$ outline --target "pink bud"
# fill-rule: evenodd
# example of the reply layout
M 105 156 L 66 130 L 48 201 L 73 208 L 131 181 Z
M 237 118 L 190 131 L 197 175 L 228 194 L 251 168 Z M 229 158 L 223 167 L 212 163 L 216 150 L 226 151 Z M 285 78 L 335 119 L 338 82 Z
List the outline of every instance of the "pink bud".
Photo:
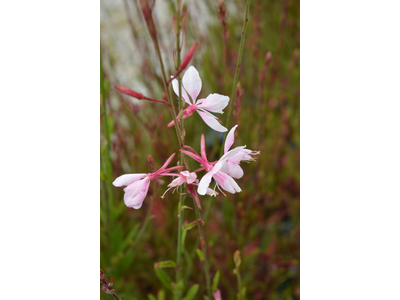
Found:
M 115 88 L 122 93 L 127 95 L 132 96 L 140 100 L 143 99 L 143 95 L 127 88 L 122 86 L 114 85 Z
M 198 45 L 198 41 L 196 41 L 189 50 L 183 61 L 183 62 L 180 67 L 180 70 L 182 70 L 186 68 L 189 63 L 192 59 L 196 51 Z

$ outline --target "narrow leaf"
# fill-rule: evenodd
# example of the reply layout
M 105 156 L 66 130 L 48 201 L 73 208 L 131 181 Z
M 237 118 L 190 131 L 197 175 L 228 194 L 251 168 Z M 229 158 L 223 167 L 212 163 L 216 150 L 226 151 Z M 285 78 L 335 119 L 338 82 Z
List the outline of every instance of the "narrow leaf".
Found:
M 196 248 L 196 252 L 202 263 L 203 261 L 204 263 L 204 257 L 203 253 L 200 249 Z
M 157 298 L 151 294 L 148 294 L 148 299 L 151 300 L 157 300 Z
M 184 231 L 185 230 L 189 230 L 196 226 L 197 222 L 198 223 L 197 219 L 196 221 L 194 221 L 190 223 L 183 226 Z
M 162 268 L 174 268 L 176 267 L 176 263 L 174 261 L 170 260 L 166 261 L 163 261 L 155 263 L 154 266 L 155 269 Z
M 180 210 L 181 211 L 185 209 L 189 209 L 192 210 L 194 209 L 186 205 L 183 205 Z
M 217 273 L 215 275 L 213 279 L 212 286 L 212 290 L 215 291 L 218 289 L 218 285 L 220 276 L 220 272 L 218 270 Z
M 199 288 L 199 284 L 194 284 L 189 290 L 186 295 L 184 299 L 185 300 L 190 300 L 194 299 L 195 296 Z
M 160 280 L 164 285 L 164 286 L 170 290 L 172 290 L 172 281 L 168 274 L 164 271 L 161 269 L 155 269 L 155 271 L 157 275 Z

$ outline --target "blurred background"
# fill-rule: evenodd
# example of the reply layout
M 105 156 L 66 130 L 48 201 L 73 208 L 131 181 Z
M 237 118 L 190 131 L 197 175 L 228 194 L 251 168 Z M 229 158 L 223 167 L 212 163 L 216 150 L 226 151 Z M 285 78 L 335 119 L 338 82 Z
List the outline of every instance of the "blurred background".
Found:
M 238 123 L 234 146 L 246 145 L 249 149 L 262 151 L 257 161 L 241 165 L 246 175 L 236 181 L 242 189 L 242 193 L 200 198 L 211 274 L 212 278 L 218 269 L 221 275 L 219 283 L 222 299 L 236 299 L 237 288 L 233 257 L 235 251 L 240 249 L 242 262 L 240 268 L 243 284 L 246 288 L 246 299 L 300 299 L 299 263 L 300 247 L 300 231 L 299 227 L 300 201 L 300 119 L 300 67 L 299 63 L 300 43 L 300 2 L 283 1 L 251 1 L 250 12 L 239 80 L 240 90 L 228 129 Z M 171 154 L 179 152 L 174 129 L 165 127 L 171 121 L 168 110 L 162 105 L 130 98 L 115 91 L 113 84 L 122 85 L 153 98 L 161 99 L 163 91 L 160 68 L 150 35 L 136 0 L 101 0 L 101 96 L 105 101 L 101 103 L 101 257 L 100 266 L 108 277 L 112 274 L 117 295 L 126 299 L 149 299 L 149 293 L 157 299 L 172 299 L 172 295 L 159 280 L 154 270 L 154 262 L 176 259 L 178 194 L 170 192 L 160 199 L 170 180 L 156 185 L 152 182 L 141 210 L 128 209 L 123 202 L 123 189 L 112 187 L 112 181 L 121 174 L 153 172 L 146 158 L 151 154 L 158 169 Z M 182 57 L 196 40 L 200 42 L 191 64 L 199 71 L 203 86 L 199 98 L 206 98 L 211 92 L 231 96 L 245 9 L 245 1 L 183 1 L 183 14 L 189 12 L 184 27 Z M 174 27 L 175 1 L 156 0 L 153 13 L 168 75 L 175 74 L 173 54 L 176 44 Z M 218 159 L 224 136 L 211 129 L 195 114 L 185 121 L 186 143 L 199 152 L 201 133 L 206 135 L 207 153 L 210 162 Z M 200 287 L 195 299 L 202 299 L 206 293 L 203 269 L 194 249 L 199 246 L 197 228 L 187 232 L 184 256 L 185 293 L 190 286 L 199 282 Z M 185 209 L 184 222 L 195 221 L 195 211 Z M 101 294 L 101 299 L 114 299 L 111 295 Z M 173 268 L 164 270 L 174 279 Z M 225 125 L 226 115 L 217 115 Z M 191 168 L 197 168 L 198 164 L 190 160 Z M 188 197 L 185 204 L 192 206 L 192 200 Z M 176 157 L 170 165 L 177 163 Z

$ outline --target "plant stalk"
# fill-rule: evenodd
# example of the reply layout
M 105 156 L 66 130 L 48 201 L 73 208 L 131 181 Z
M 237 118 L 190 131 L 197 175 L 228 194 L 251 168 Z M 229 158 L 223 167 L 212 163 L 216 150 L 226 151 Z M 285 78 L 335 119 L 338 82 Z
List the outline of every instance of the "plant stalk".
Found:
M 250 0 L 246 0 L 246 8 L 245 13 L 244 22 L 241 34 L 241 40 L 239 50 L 238 58 L 236 68 L 233 85 L 232 87 L 231 98 L 229 105 L 228 115 L 227 116 L 226 127 L 229 128 L 230 119 L 232 114 L 233 109 L 235 100 L 235 95 L 236 89 L 238 82 L 240 69 L 244 45 L 246 30 L 247 30 L 248 16 L 250 4 Z

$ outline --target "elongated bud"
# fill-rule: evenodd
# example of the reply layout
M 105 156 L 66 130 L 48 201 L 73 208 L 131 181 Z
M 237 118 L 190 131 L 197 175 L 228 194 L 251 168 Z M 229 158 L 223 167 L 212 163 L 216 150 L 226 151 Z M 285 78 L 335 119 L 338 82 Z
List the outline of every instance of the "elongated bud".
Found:
M 140 100 L 143 99 L 143 95 L 127 88 L 122 86 L 114 85 L 115 88 L 122 93 L 136 98 Z
M 183 62 L 180 67 L 180 70 L 182 70 L 186 68 L 189 63 L 192 59 L 195 53 L 199 42 L 197 41 L 196 41 L 189 50 L 183 61 Z

